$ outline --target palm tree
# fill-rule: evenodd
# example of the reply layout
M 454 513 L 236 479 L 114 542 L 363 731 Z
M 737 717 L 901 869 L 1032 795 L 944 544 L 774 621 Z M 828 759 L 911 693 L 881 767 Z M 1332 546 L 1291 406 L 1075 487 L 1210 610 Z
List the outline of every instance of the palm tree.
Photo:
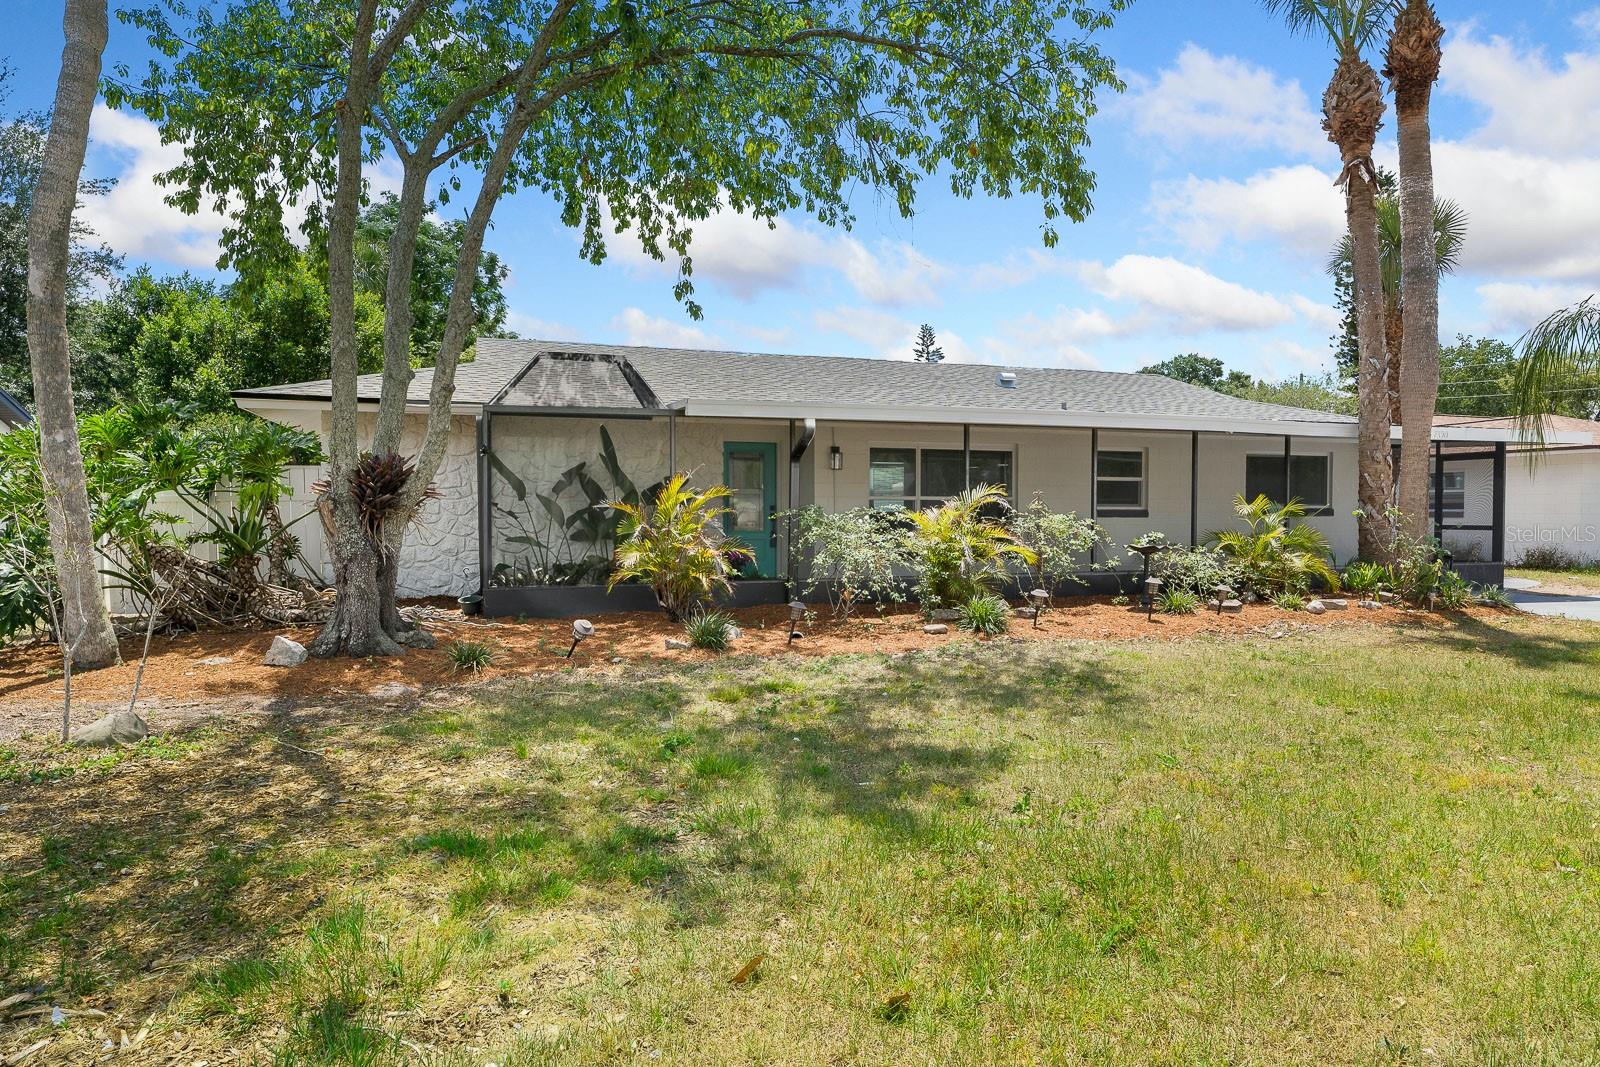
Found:
M 1400 397 L 1404 328 L 1402 288 L 1402 230 L 1400 201 L 1395 193 L 1381 190 L 1376 199 L 1381 274 L 1384 300 L 1384 331 L 1389 360 L 1388 391 L 1392 422 L 1401 424 Z M 1435 241 L 1435 261 L 1438 275 L 1451 274 L 1459 261 L 1467 226 L 1467 213 L 1452 199 L 1435 200 L 1433 225 Z M 1349 278 L 1352 265 L 1351 243 L 1347 234 L 1330 256 L 1325 269 L 1334 278 Z M 1380 190 L 1393 180 L 1392 172 L 1380 171 Z
M 1359 424 L 1358 478 L 1359 550 L 1364 557 L 1385 562 L 1392 539 L 1386 533 L 1393 489 L 1390 410 L 1387 396 L 1388 354 L 1383 331 L 1383 301 L 1376 207 L 1378 176 L 1371 155 L 1385 105 L 1381 81 L 1362 53 L 1381 30 L 1390 3 L 1377 0 L 1261 0 L 1268 11 L 1284 18 L 1292 31 L 1326 36 L 1337 54 L 1337 66 L 1323 97 L 1324 129 L 1341 154 L 1339 181 L 1345 191 L 1347 223 L 1351 244 L 1360 359 L 1358 374 Z
M 1527 333 L 1519 344 L 1520 353 L 1512 381 L 1512 405 L 1517 417 L 1519 430 L 1542 442 L 1546 416 L 1555 410 L 1556 398 L 1570 381 L 1600 373 L 1600 294 L 1592 295 L 1576 305 L 1553 313 Z
M 1402 287 L 1408 294 L 1403 306 L 1403 342 L 1399 351 L 1401 424 L 1405 429 L 1401 452 L 1398 505 L 1409 535 L 1418 536 L 1426 524 L 1429 496 L 1429 447 L 1440 378 L 1438 331 L 1438 280 L 1437 245 L 1431 222 L 1435 207 L 1429 114 L 1431 88 L 1440 71 L 1442 28 L 1428 0 L 1406 0 L 1393 19 L 1386 55 L 1385 74 L 1395 92 L 1400 179 L 1400 209 L 1402 229 Z

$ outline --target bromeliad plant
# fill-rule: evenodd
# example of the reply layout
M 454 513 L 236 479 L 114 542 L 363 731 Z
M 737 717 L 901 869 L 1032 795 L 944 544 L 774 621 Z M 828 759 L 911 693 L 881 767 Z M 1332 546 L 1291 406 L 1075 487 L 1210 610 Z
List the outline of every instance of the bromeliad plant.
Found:
M 649 504 L 612 501 L 607 505 L 619 514 L 618 541 L 607 589 L 626 581 L 638 581 L 651 587 L 660 606 L 674 622 L 682 622 L 717 592 L 731 592 L 731 567 L 723 543 L 719 520 L 730 510 L 720 504 L 732 494 L 724 485 L 698 491 L 688 487 L 686 474 L 674 474 Z
M 1234 508 L 1246 529 L 1213 532 L 1210 539 L 1237 569 L 1244 584 L 1258 595 L 1305 591 L 1316 580 L 1331 590 L 1339 589 L 1339 575 L 1330 562 L 1330 551 L 1327 539 L 1321 532 L 1301 521 L 1307 512 L 1298 499 L 1278 506 L 1263 494 L 1250 501 L 1240 494 L 1235 497 Z
M 906 536 L 907 553 L 917 573 L 920 602 L 925 611 L 943 606 L 964 604 L 974 597 L 987 592 L 1005 576 L 1008 563 L 1015 561 L 1031 567 L 1039 559 L 1001 520 L 992 516 L 1006 513 L 1010 508 L 1003 485 L 979 485 L 932 508 L 908 513 L 912 526 Z

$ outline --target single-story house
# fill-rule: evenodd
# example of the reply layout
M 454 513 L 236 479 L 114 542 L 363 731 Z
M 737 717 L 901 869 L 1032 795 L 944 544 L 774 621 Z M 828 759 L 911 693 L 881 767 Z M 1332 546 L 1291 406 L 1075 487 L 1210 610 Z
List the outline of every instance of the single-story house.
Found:
M 0 389 L 0 434 L 31 424 L 33 420 L 30 414 L 19 400 L 4 389 Z
M 1231 505 L 1236 494 L 1299 497 L 1341 561 L 1356 554 L 1356 421 L 1348 416 L 1244 400 L 1158 376 L 1093 370 L 893 361 L 482 338 L 473 361 L 458 368 L 449 453 L 434 481 L 440 497 L 429 504 L 401 559 L 402 595 L 483 593 L 489 613 L 560 614 L 542 577 L 552 563 L 583 557 L 586 547 L 551 543 L 552 508 L 563 518 L 621 489 L 603 457 L 602 428 L 622 474 L 640 488 L 682 469 L 699 485 L 726 483 L 734 493 L 726 531 L 749 545 L 775 599 L 804 566 L 774 514 L 813 503 L 827 509 L 923 507 L 977 482 L 1003 483 L 1019 505 L 1039 494 L 1055 510 L 1093 515 L 1119 544 L 1152 530 L 1189 543 L 1236 524 Z M 321 381 L 236 392 L 238 406 L 284 424 L 327 433 L 330 387 Z M 1448 446 L 1504 456 L 1507 430 L 1464 425 L 1439 429 Z M 425 368 L 410 383 L 407 449 L 420 443 L 431 379 Z M 381 377 L 360 378 L 359 401 L 375 411 Z M 567 609 L 599 610 L 565 595 Z

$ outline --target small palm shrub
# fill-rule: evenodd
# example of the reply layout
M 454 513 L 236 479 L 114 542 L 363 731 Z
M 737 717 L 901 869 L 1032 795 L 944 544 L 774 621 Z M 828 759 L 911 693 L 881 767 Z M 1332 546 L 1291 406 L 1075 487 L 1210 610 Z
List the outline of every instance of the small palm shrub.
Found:
M 668 480 L 651 503 L 610 502 L 610 507 L 621 513 L 614 567 L 608 582 L 608 589 L 623 581 L 635 580 L 650 586 L 658 603 L 673 622 L 684 622 L 697 607 L 717 592 L 730 592 L 732 570 L 717 523 L 728 510 L 719 503 L 731 495 L 722 485 L 699 491 L 687 487 L 687 476 L 680 473 Z
M 1306 606 L 1306 598 L 1300 593 L 1293 591 L 1283 591 L 1271 596 L 1270 601 L 1277 609 L 1288 611 L 1302 611 Z
M 468 670 L 477 673 L 489 666 L 493 659 L 493 652 L 488 644 L 476 641 L 457 641 L 446 647 L 445 651 L 455 671 Z
M 1003 486 L 979 485 L 936 506 L 907 515 L 912 525 L 905 539 L 909 558 L 917 573 L 919 596 L 924 610 L 950 604 L 961 605 L 988 591 L 1006 572 L 1007 564 L 1014 560 L 1030 566 L 1038 561 L 1035 552 L 1019 542 L 1013 532 L 988 514 L 1009 508 Z
M 1341 581 L 1344 588 L 1359 596 L 1371 597 L 1377 593 L 1388 583 L 1389 570 L 1381 564 L 1369 561 L 1359 560 L 1351 563 L 1344 570 Z
M 1263 494 L 1250 501 L 1240 494 L 1235 497 L 1234 509 L 1246 529 L 1214 532 L 1210 538 L 1238 570 L 1245 584 L 1255 593 L 1269 595 L 1277 592 L 1305 590 L 1316 580 L 1333 590 L 1339 589 L 1339 576 L 1329 561 L 1330 551 L 1327 539 L 1320 531 L 1302 521 L 1306 513 L 1304 505 L 1296 499 L 1277 506 Z
M 1164 614 L 1177 615 L 1189 615 L 1195 613 L 1201 605 L 1201 597 L 1187 589 L 1175 588 L 1165 590 L 1158 598 L 1157 605 Z
M 1008 629 L 1011 616 L 1011 607 L 1005 599 L 993 594 L 983 593 L 970 598 L 958 608 L 958 622 L 962 628 L 977 634 L 996 636 L 1005 633 Z
M 686 635 L 691 645 L 696 648 L 712 651 L 725 651 L 732 642 L 733 619 L 726 612 L 714 611 L 697 613 L 690 617 L 685 625 Z

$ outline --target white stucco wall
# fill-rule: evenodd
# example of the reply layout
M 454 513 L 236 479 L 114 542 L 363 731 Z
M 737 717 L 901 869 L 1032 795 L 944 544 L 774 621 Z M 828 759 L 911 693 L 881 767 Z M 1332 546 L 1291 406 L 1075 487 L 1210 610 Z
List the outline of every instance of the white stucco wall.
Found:
M 1512 454 L 1506 463 L 1507 491 L 1506 552 L 1509 562 L 1517 562 L 1529 548 L 1553 544 L 1586 561 L 1600 561 L 1600 451 L 1546 452 L 1532 468 L 1524 455 Z

